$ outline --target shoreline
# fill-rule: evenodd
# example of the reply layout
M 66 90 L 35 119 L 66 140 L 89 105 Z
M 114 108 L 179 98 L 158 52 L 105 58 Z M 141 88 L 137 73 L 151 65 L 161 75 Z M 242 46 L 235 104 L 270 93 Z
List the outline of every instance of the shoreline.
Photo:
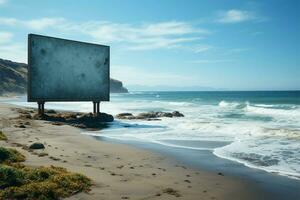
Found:
M 242 179 L 227 175 L 214 173 L 204 170 L 195 170 L 189 167 L 184 166 L 178 167 L 176 160 L 172 159 L 167 156 L 151 152 L 138 148 L 122 144 L 113 144 L 109 142 L 98 141 L 91 137 L 80 134 L 81 130 L 67 125 L 56 126 L 45 121 L 16 118 L 20 115 L 15 109 L 20 107 L 8 104 L 0 103 L 0 109 L 1 129 L 8 137 L 8 142 L 0 142 L 1 146 L 9 147 L 13 147 L 25 154 L 27 158 L 24 164 L 32 166 L 45 166 L 54 165 L 64 167 L 71 171 L 82 173 L 93 179 L 94 185 L 89 193 L 81 193 L 73 196 L 67 199 L 172 199 L 176 198 L 181 199 L 211 199 L 264 199 L 269 195 L 262 191 L 252 183 Z M 36 141 L 44 143 L 46 147 L 45 151 L 48 156 L 39 157 L 37 154 L 33 154 L 17 146 L 17 144 L 27 145 Z M 25 128 L 21 128 L 17 126 L 22 124 L 26 121 L 29 125 Z
M 214 173 L 218 173 L 220 172 L 227 176 L 247 181 L 259 188 L 267 194 L 272 196 L 265 196 L 265 199 L 279 200 L 284 199 L 297 199 L 300 195 L 300 180 L 264 171 L 264 170 L 253 168 L 248 167 L 241 163 L 236 162 L 226 159 L 218 157 L 209 151 L 203 150 L 200 151 L 191 149 L 174 148 L 170 148 L 166 146 L 153 143 L 140 142 L 134 141 L 126 141 L 99 136 L 94 136 L 96 139 L 113 143 L 126 144 L 160 154 L 171 158 L 184 165 L 196 170 L 202 170 Z

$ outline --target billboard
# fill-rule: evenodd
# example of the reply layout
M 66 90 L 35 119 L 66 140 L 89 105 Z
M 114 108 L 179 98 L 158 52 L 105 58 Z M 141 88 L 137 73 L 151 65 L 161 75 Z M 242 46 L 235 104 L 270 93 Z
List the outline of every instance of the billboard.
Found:
M 28 102 L 35 102 L 60 101 L 91 101 L 95 102 L 104 101 L 109 101 L 109 91 L 110 87 L 109 83 L 110 51 L 109 46 L 88 43 L 69 40 L 45 36 L 33 34 L 28 34 Z

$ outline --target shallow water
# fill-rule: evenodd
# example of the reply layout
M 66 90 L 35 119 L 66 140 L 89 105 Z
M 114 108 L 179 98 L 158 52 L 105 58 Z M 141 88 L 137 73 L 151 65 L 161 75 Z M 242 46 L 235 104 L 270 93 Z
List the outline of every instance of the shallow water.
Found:
M 111 94 L 111 102 L 101 103 L 101 111 L 115 114 L 123 112 L 130 112 L 134 114 L 147 111 L 171 111 L 178 110 L 186 116 L 182 118 L 164 118 L 160 121 L 118 120 L 111 124 L 110 128 L 101 131 L 101 136 L 113 139 L 133 141 L 149 142 L 178 149 L 190 149 L 198 151 L 210 151 L 216 156 L 244 164 L 249 167 L 263 170 L 296 179 L 300 179 L 300 92 L 284 92 L 135 92 L 127 94 Z M 52 108 L 88 112 L 92 110 L 92 103 L 80 102 L 70 103 L 46 103 L 46 108 Z M 8 101 L 20 105 L 35 106 L 37 105 L 25 103 L 25 97 Z M 100 135 L 100 132 L 87 132 L 84 134 Z

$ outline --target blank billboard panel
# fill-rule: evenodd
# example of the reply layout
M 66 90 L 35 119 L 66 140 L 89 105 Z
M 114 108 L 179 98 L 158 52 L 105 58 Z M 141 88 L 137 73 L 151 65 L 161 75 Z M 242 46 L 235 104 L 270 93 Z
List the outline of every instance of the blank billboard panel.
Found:
M 102 101 L 109 101 L 109 75 L 110 57 L 109 46 L 100 45 L 81 42 L 62 39 L 32 34 L 28 34 L 28 102 L 35 102 L 58 101 L 93 101 L 97 102 Z

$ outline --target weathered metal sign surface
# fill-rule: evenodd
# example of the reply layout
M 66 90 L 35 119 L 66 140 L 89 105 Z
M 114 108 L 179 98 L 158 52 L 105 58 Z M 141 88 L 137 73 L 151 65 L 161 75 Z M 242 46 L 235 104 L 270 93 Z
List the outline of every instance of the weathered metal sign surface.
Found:
M 99 45 L 81 42 L 62 39 L 38 35 L 30 34 L 28 36 L 28 101 L 33 102 L 42 101 L 109 101 L 109 69 L 110 63 L 109 46 Z

